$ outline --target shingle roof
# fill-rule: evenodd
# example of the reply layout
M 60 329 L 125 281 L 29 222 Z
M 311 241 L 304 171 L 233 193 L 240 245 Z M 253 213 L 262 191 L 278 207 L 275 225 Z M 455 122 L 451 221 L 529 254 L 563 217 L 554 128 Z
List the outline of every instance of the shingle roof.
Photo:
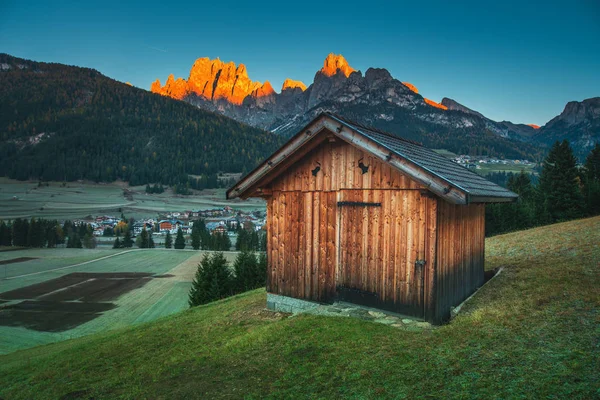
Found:
M 326 113 L 332 118 L 379 144 L 399 156 L 426 170 L 432 174 L 444 180 L 453 186 L 472 196 L 485 197 L 518 198 L 517 194 L 494 183 L 441 155 L 415 142 L 351 121 L 331 113 Z

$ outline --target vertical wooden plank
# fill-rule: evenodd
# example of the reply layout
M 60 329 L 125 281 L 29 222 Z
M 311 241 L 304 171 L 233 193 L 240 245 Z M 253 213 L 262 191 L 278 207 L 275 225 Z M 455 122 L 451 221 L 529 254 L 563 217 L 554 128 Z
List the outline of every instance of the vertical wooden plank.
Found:
M 366 222 L 363 228 L 363 236 L 366 244 L 364 248 L 366 255 L 366 269 L 365 274 L 366 280 L 364 289 L 370 292 L 375 292 L 375 287 L 374 285 L 376 269 L 375 262 L 375 249 L 373 246 L 373 229 L 375 228 L 377 221 L 375 213 L 379 207 L 368 207 L 365 211 L 367 215 Z M 365 202 L 375 203 L 374 196 L 374 190 L 367 190 Z
M 395 304 L 401 303 L 401 299 L 403 290 L 401 287 L 399 275 L 402 268 L 402 257 L 400 253 L 400 249 L 404 240 L 402 229 L 404 225 L 402 219 L 402 210 L 403 204 L 406 198 L 406 194 L 400 191 L 393 190 L 391 196 L 391 201 L 390 205 L 392 212 L 392 221 L 390 233 L 390 282 L 391 284 L 390 299 Z
M 336 192 L 330 192 L 326 195 L 328 196 L 327 209 L 327 238 L 328 240 L 326 261 L 327 265 L 327 300 L 331 300 L 335 293 L 335 277 L 337 260 L 336 243 L 336 224 L 337 220 L 336 213 L 337 209 L 336 200 Z
M 361 263 L 361 289 L 367 291 L 369 287 L 369 278 L 368 276 L 370 268 L 370 262 L 372 255 L 372 249 L 369 249 L 368 242 L 369 244 L 369 233 L 370 221 L 369 214 L 372 207 L 360 207 L 362 216 L 361 221 Z M 366 203 L 370 202 L 369 197 L 372 191 L 364 189 L 360 191 L 362 195 L 362 201 Z M 360 170 L 360 168 L 358 168 L 360 176 L 364 176 Z
M 319 245 L 319 258 L 320 256 L 319 265 L 319 300 L 324 300 L 327 288 L 326 285 L 326 277 L 328 260 L 327 259 L 327 193 L 321 192 L 320 194 L 321 198 L 320 202 L 321 210 L 320 208 L 319 233 L 320 240 Z
M 285 192 L 285 207 L 284 230 L 285 234 L 284 249 L 284 282 L 285 292 L 287 296 L 293 296 L 293 290 L 295 289 L 293 279 L 294 279 L 293 252 L 293 221 L 294 199 L 293 192 Z
M 286 196 L 286 192 L 280 192 L 279 201 L 279 222 L 278 226 L 279 238 L 278 263 L 278 270 L 277 274 L 278 278 L 278 293 L 282 295 L 286 293 L 285 280 L 285 222 Z
M 385 196 L 384 198 L 385 191 L 378 191 L 378 200 L 376 200 L 382 204 L 378 211 L 379 215 L 379 221 L 376 232 L 377 238 L 377 266 L 378 264 L 377 273 L 377 289 L 376 291 L 383 300 L 384 296 L 384 277 L 386 261 L 385 260 L 384 253 L 386 244 L 385 239 L 385 229 L 386 209 Z
M 296 206 L 298 209 L 298 219 L 297 228 L 298 232 L 296 250 L 296 259 L 297 261 L 296 266 L 297 276 L 296 276 L 298 288 L 296 294 L 299 298 L 304 298 L 304 279 L 305 263 L 304 257 L 305 253 L 304 248 L 304 244 L 306 241 L 306 225 L 304 222 L 304 214 L 305 210 L 304 203 L 304 193 L 298 191 L 296 194 L 296 198 L 298 202 Z
M 338 154 L 337 150 L 338 148 L 338 142 L 334 143 L 331 143 L 330 148 L 330 158 L 331 162 L 330 167 L 331 171 L 330 190 L 338 190 L 338 170 L 339 170 L 337 162 Z
M 390 239 L 390 233 L 393 215 L 391 205 L 391 191 L 386 190 L 384 193 L 384 200 L 382 204 L 384 207 L 384 212 L 385 218 L 384 222 L 383 253 L 383 279 L 381 299 L 384 301 L 388 301 L 390 299 L 389 294 L 389 285 L 390 287 L 389 278 L 390 256 L 390 247 L 392 243 Z
M 313 196 L 312 192 L 307 192 L 303 194 L 304 198 L 304 207 L 305 211 L 304 220 L 304 229 L 305 233 L 304 250 L 305 253 L 304 258 L 304 299 L 311 299 L 312 289 L 312 264 L 313 260 L 312 256 L 313 244 Z
M 316 192 L 313 192 L 313 221 L 312 226 L 313 230 L 312 257 L 312 279 L 311 277 L 312 287 L 311 299 L 315 300 L 319 300 L 319 292 L 320 288 L 319 275 L 320 260 L 319 245 L 321 239 L 319 226 L 321 207 L 320 200 L 321 202 L 320 193 Z
M 346 170 L 346 176 L 347 184 L 349 189 L 354 189 L 354 170 L 355 152 L 355 148 L 351 146 L 347 149 Z
M 415 304 L 417 280 L 418 278 L 415 265 L 416 245 L 415 228 L 416 210 L 417 210 L 414 198 L 413 192 L 407 190 L 408 196 L 407 194 L 408 200 L 406 206 L 407 223 L 406 224 L 406 260 L 405 264 L 408 271 L 410 271 L 408 275 L 410 278 L 410 282 L 408 283 L 409 291 L 409 301 L 411 305 Z
M 271 248 L 272 256 L 271 261 L 272 265 L 271 293 L 279 293 L 279 278 L 278 274 L 279 270 L 279 245 L 280 247 L 279 228 L 280 217 L 279 214 L 280 192 L 274 192 L 272 197 L 273 201 L 272 207 L 273 211 L 272 231 L 271 240 Z
M 341 241 L 342 237 L 341 233 L 343 228 L 342 211 L 337 205 L 341 200 L 342 195 L 340 190 L 337 190 L 335 194 L 336 198 L 335 199 L 336 224 L 335 229 L 336 233 L 335 246 L 336 246 L 335 250 L 336 258 L 335 262 L 334 289 L 341 284 L 342 280 L 342 265 L 343 261 L 342 246 Z
M 267 245 L 266 255 L 267 259 L 267 273 L 266 288 L 267 292 L 271 292 L 272 288 L 272 278 L 273 280 L 272 271 L 273 266 L 272 259 L 272 253 L 273 241 L 272 237 L 273 231 L 272 225 L 273 221 L 273 197 L 267 198 L 267 219 L 266 223 L 267 229 L 266 235 Z

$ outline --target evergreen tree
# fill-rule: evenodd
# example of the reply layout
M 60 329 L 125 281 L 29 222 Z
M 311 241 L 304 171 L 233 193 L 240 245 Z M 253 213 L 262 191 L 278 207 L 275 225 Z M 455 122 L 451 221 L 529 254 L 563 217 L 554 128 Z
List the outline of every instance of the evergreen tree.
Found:
M 600 214 L 600 144 L 598 142 L 587 157 L 584 165 L 582 181 L 584 182 L 583 192 L 585 199 L 587 215 L 596 215 Z
M 92 233 L 91 232 L 87 232 L 84 237 L 83 240 L 83 246 L 86 248 L 91 249 L 96 247 L 96 240 Z
M 113 249 L 117 249 L 122 247 L 121 240 L 120 242 L 119 236 L 117 236 L 113 244 Z
M 148 233 L 146 230 L 145 226 L 144 226 L 140 235 L 141 240 L 140 241 L 140 248 L 149 248 L 149 242 Z
M 11 228 L 8 224 L 1 220 L 0 225 L 0 245 L 3 246 L 12 246 L 12 237 Z
M 66 248 L 83 248 L 82 242 L 77 230 L 72 230 L 68 237 Z
M 52 248 L 55 247 L 59 240 L 58 233 L 58 229 L 60 226 L 57 221 L 53 221 L 47 226 L 46 231 L 46 243 L 48 248 Z
M 235 290 L 238 292 L 243 292 L 264 286 L 266 281 L 266 270 L 263 271 L 259 262 L 255 254 L 251 252 L 244 251 L 239 253 L 234 263 L 235 285 Z
M 233 294 L 232 285 L 233 287 L 232 277 L 227 260 L 222 253 L 214 253 L 210 256 L 206 253 L 198 267 L 189 295 L 188 304 L 192 307 L 203 304 L 226 297 Z
M 125 248 L 130 248 L 133 246 L 133 242 L 130 230 L 129 229 L 127 230 L 126 231 L 123 239 L 122 246 Z
M 153 238 L 153 237 L 151 230 L 148 234 L 148 248 L 155 248 L 155 244 Z
M 170 233 L 171 232 L 167 232 L 165 239 L 165 248 L 169 249 L 172 248 L 172 237 Z
M 174 247 L 176 249 L 184 249 L 185 247 L 185 239 L 183 235 L 182 229 L 179 227 L 177 231 Z
M 12 237 L 14 246 L 27 247 L 27 240 L 28 236 L 29 222 L 25 219 L 16 218 L 12 225 Z
M 200 227 L 197 227 L 195 223 L 192 228 L 191 241 L 192 248 L 195 250 L 199 250 L 200 248 L 201 242 L 201 238 Z
M 580 190 L 576 158 L 567 140 L 562 142 L 556 142 L 552 147 L 547 157 L 544 161 L 539 183 L 539 197 L 543 199 L 543 205 L 545 209 L 543 212 L 545 217 L 549 217 L 549 222 L 564 221 L 580 217 L 583 215 L 583 197 Z

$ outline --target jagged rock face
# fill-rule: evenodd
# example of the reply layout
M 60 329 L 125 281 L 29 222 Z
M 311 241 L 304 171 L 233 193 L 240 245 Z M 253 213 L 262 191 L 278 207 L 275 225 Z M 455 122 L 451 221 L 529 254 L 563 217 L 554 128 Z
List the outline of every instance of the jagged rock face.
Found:
M 536 131 L 535 139 L 549 145 L 558 140 L 569 140 L 576 154 L 582 161 L 596 143 L 600 143 L 600 97 L 595 97 L 580 102 L 574 101 L 568 102 L 561 114 L 551 120 Z
M 349 77 L 351 73 L 357 71 L 349 65 L 345 58 L 341 55 L 335 55 L 334 53 L 330 53 L 325 59 L 323 68 L 319 72 L 325 76 L 330 77 L 335 75 L 339 73 L 343 74 L 345 77 Z
M 465 113 L 470 114 L 476 115 L 483 118 L 484 116 L 480 113 L 469 108 L 459 103 L 452 99 L 444 97 L 441 102 L 441 104 L 445 106 L 447 109 L 452 110 L 460 111 Z
M 305 91 L 307 88 L 305 84 L 303 82 L 294 80 L 287 78 L 284 82 L 282 86 L 282 92 L 289 89 L 300 89 L 301 92 Z
M 150 91 L 179 99 L 183 99 L 189 96 L 196 96 L 217 103 L 223 101 L 235 105 L 241 105 L 246 97 L 251 96 L 255 97 L 270 96 L 275 92 L 268 81 L 264 85 L 257 81 L 253 81 L 249 78 L 244 63 L 237 66 L 233 62 L 225 63 L 218 59 L 212 60 L 208 58 L 200 58 L 195 61 L 190 71 L 187 81 L 179 77 L 176 81 L 171 74 L 162 88 L 159 80 L 155 81 L 151 87 Z

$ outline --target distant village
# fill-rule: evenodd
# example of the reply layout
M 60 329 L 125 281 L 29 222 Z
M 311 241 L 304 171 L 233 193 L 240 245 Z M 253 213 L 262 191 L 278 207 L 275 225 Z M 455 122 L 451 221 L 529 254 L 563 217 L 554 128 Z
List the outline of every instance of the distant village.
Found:
M 194 221 L 202 219 L 210 234 L 216 233 L 233 235 L 233 232 L 240 228 L 250 231 L 261 231 L 265 224 L 266 215 L 264 211 L 255 211 L 249 212 L 238 210 L 226 206 L 218 209 L 160 213 L 156 219 L 146 218 L 132 221 L 131 229 L 134 236 L 140 234 L 144 228 L 156 235 L 176 234 L 180 227 L 184 234 L 191 234 Z M 121 217 L 108 215 L 95 216 L 94 221 L 84 220 L 72 221 L 76 223 L 87 223 L 93 228 L 94 236 L 103 236 L 107 228 L 114 229 L 121 220 Z
M 483 165 L 489 164 L 494 165 L 513 165 L 517 166 L 530 167 L 536 164 L 526 159 L 521 160 L 517 159 L 499 159 L 491 157 L 485 156 L 479 156 L 459 155 L 450 159 L 455 162 L 467 168 L 472 169 L 481 169 Z

